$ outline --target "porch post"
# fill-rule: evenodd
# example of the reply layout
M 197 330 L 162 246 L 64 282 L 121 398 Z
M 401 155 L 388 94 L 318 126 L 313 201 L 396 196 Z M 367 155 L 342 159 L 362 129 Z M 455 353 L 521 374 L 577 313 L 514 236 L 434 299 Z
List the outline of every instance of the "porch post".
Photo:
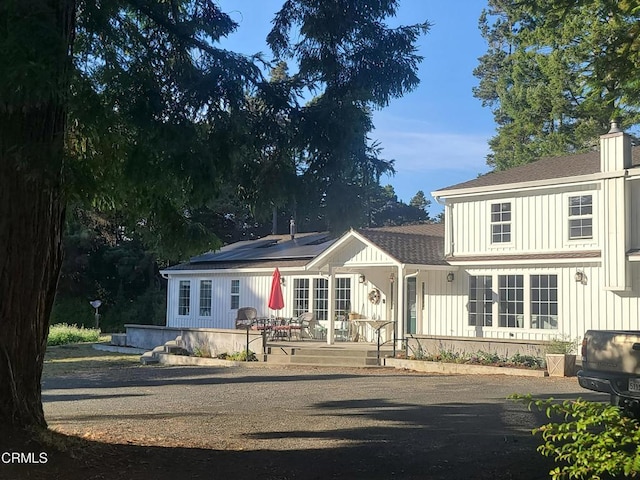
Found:
M 327 291 L 328 303 L 328 319 L 327 340 L 327 344 L 331 345 L 334 344 L 334 340 L 335 324 L 334 320 L 335 314 L 334 286 L 334 269 L 329 265 L 329 276 L 327 281 L 328 293 Z
M 404 316 L 405 301 L 404 294 L 404 286 L 405 282 L 404 273 L 404 269 L 399 264 L 396 282 L 397 284 L 397 298 L 395 307 L 396 315 L 396 321 L 397 341 L 396 348 L 402 349 L 403 340 L 405 335 Z

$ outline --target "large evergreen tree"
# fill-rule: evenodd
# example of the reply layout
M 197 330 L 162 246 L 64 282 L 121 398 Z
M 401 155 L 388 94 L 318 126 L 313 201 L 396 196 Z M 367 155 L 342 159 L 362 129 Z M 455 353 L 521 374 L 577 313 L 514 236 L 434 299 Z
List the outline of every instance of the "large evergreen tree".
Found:
M 498 129 L 496 136 L 490 140 L 491 153 L 487 163 L 501 169 L 532 161 L 542 156 L 563 154 L 593 148 L 599 135 L 606 132 L 611 118 L 621 116 L 626 127 L 637 125 L 639 108 L 637 70 L 640 66 L 635 48 L 638 42 L 638 9 L 629 6 L 629 2 L 560 0 L 546 2 L 505 0 L 490 0 L 480 19 L 480 28 L 489 48 L 473 73 L 481 80 L 473 94 L 492 109 Z
M 9 433 L 46 425 L 41 405 L 40 382 L 50 314 L 62 261 L 61 238 L 65 207 L 69 198 L 104 207 L 116 206 L 129 217 L 128 225 L 136 226 L 159 245 L 174 250 L 184 247 L 183 235 L 202 244 L 210 240 L 190 219 L 190 210 L 209 196 L 221 177 L 233 147 L 234 113 L 243 101 L 246 87 L 260 80 L 258 68 L 247 59 L 212 46 L 236 26 L 211 2 L 196 0 L 161 2 L 138 0 L 94 3 L 69 0 L 8 0 L 0 4 L 0 116 L 0 250 L 4 252 L 0 264 L 0 381 L 0 421 Z
M 397 1 L 286 1 L 276 18 L 270 41 L 276 52 L 300 61 L 292 87 L 322 90 L 314 102 L 300 109 L 292 95 L 272 94 L 274 87 L 263 82 L 254 60 L 218 48 L 219 41 L 237 27 L 211 0 L 115 0 L 97 3 L 79 0 L 6 0 L 0 3 L 0 168 L 0 324 L 0 421 L 9 439 L 27 427 L 46 427 L 42 406 L 40 384 L 50 314 L 62 261 L 61 234 L 68 200 L 105 210 L 118 209 L 123 223 L 134 234 L 161 249 L 184 255 L 193 247 L 199 249 L 215 240 L 197 219 L 238 163 L 248 158 L 240 147 L 247 136 L 247 114 L 252 110 L 247 98 L 266 92 L 270 112 L 252 119 L 276 118 L 285 111 L 295 120 L 296 148 L 303 161 L 296 166 L 337 188 L 354 170 L 377 169 L 367 150 L 367 133 L 371 130 L 370 108 L 381 106 L 417 86 L 415 40 L 427 24 L 391 30 L 384 26 L 383 19 L 395 13 Z M 301 42 L 292 44 L 287 33 L 295 26 L 301 28 Z M 253 149 L 282 144 L 270 134 Z M 320 193 L 335 203 L 330 187 Z M 268 159 L 277 162 L 288 157 L 284 155 Z
M 421 59 L 416 52 L 415 41 L 430 28 L 427 22 L 390 29 L 385 20 L 395 15 L 398 7 L 398 0 L 367 1 L 363 0 L 340 0 L 329 2 L 321 0 L 288 0 L 276 15 L 273 28 L 268 37 L 268 42 L 277 58 L 292 61 L 298 69 L 291 77 L 294 84 L 302 85 L 307 89 L 298 93 L 311 92 L 315 98 L 296 111 L 295 121 L 297 150 L 300 154 L 297 166 L 308 188 L 306 193 L 316 205 L 320 204 L 330 229 L 338 232 L 352 225 L 366 224 L 368 199 L 383 173 L 392 173 L 393 163 L 380 158 L 380 149 L 367 137 L 373 128 L 371 113 L 373 109 L 385 107 L 393 98 L 400 97 L 418 85 L 417 66 Z

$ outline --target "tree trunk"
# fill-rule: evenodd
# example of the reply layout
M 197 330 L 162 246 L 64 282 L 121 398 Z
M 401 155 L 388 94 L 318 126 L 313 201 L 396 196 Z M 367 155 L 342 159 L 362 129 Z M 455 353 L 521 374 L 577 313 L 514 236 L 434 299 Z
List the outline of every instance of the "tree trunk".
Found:
M 6 72 L 0 81 L 0 424 L 10 434 L 29 427 L 46 427 L 41 400 L 41 379 L 49 320 L 62 260 L 62 233 L 64 213 L 63 184 L 62 176 L 75 5 L 73 0 L 3 0 L 0 10 L 0 63 Z

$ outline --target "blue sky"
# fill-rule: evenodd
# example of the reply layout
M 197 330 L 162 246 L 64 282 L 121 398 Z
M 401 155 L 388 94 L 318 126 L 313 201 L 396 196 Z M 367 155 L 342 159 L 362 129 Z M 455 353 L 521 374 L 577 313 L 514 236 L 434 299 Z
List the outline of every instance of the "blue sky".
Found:
M 419 23 L 426 20 L 432 24 L 430 32 L 418 40 L 419 53 L 424 59 L 419 70 L 420 84 L 418 88 L 401 99 L 395 100 L 386 108 L 374 113 L 375 130 L 371 137 L 379 141 L 383 149 L 382 158 L 395 159 L 396 176 L 384 177 L 380 183 L 393 185 L 398 197 L 406 202 L 420 189 L 432 200 L 431 214 L 441 211 L 430 196 L 431 192 L 472 178 L 489 170 L 485 158 L 488 152 L 487 141 L 496 131 L 490 111 L 474 98 L 471 91 L 478 81 L 472 74 L 478 59 L 487 49 L 477 27 L 480 14 L 486 4 L 486 0 L 468 0 L 454 4 L 432 0 L 400 0 L 399 14 L 395 19 L 388 21 L 390 25 Z M 262 52 L 270 59 L 265 41 L 273 15 L 281 6 L 284 0 L 219 0 L 220 7 L 240 25 L 238 31 L 222 42 L 221 47 L 248 54 Z

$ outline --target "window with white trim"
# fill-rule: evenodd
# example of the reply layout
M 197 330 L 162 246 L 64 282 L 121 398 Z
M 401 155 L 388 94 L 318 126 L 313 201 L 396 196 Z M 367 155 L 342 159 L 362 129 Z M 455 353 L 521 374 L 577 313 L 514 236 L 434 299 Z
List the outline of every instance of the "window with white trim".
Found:
M 531 328 L 542 329 L 558 329 L 558 292 L 557 275 L 530 275 L 530 282 L 531 306 Z
M 208 317 L 212 315 L 212 280 L 201 280 L 200 283 L 199 311 L 200 316 Z
M 349 314 L 351 307 L 351 298 L 350 278 L 336 278 L 335 289 L 335 314 L 340 315 Z
M 498 318 L 500 327 L 519 328 L 524 328 L 524 275 L 498 275 L 498 301 L 499 307 Z
M 231 280 L 231 295 L 230 299 L 231 309 L 238 309 L 240 304 L 240 280 L 236 279 Z
M 469 326 L 483 326 L 492 327 L 492 321 L 493 298 L 492 283 L 492 276 L 469 276 L 469 295 L 468 310 L 469 314 L 468 321 Z
M 568 200 L 569 202 L 568 218 L 569 240 L 586 239 L 593 239 L 593 208 L 592 195 L 581 195 L 579 196 L 570 196 Z
M 294 297 L 293 301 L 294 311 L 294 316 L 297 316 L 305 312 L 309 311 L 309 278 L 294 278 L 294 284 L 293 289 Z
M 324 278 L 316 278 L 313 280 L 314 290 L 314 307 L 313 311 L 317 320 L 328 320 L 328 279 Z
M 491 204 L 491 243 L 507 243 L 511 242 L 511 202 L 505 202 L 503 203 L 499 203 Z
M 184 316 L 188 316 L 190 313 L 190 280 L 179 280 L 178 305 L 178 315 Z

